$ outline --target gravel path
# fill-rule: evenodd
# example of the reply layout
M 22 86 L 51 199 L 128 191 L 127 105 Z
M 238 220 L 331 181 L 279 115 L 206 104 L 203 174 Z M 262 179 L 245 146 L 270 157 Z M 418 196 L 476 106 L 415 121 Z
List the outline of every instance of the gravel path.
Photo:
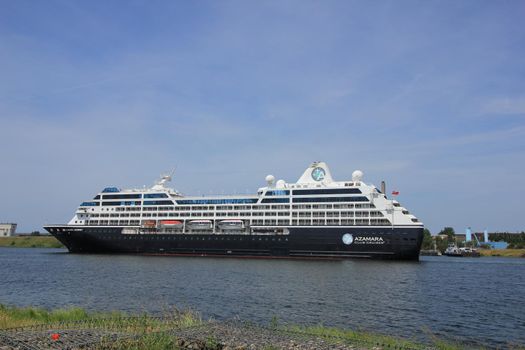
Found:
M 182 348 L 197 349 L 206 349 L 206 343 L 217 343 L 217 349 L 228 350 L 276 349 L 286 349 L 323 350 L 327 349 L 340 350 L 357 350 L 357 347 L 334 340 L 330 341 L 323 338 L 273 330 L 256 326 L 246 324 L 226 322 L 227 323 L 209 323 L 194 329 L 185 329 L 176 331 L 172 333 L 178 338 L 178 343 Z

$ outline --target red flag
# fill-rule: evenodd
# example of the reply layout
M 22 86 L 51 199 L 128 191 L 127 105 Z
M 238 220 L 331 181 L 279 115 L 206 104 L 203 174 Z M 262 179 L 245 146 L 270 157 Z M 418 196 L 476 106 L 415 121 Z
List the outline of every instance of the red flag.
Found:
M 392 195 L 395 196 L 399 195 L 399 191 L 392 191 Z

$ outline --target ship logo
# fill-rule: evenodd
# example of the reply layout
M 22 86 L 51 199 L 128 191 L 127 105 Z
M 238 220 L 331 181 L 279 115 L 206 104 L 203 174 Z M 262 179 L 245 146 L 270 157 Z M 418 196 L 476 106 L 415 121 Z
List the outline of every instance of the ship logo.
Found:
M 311 174 L 312 178 L 316 181 L 320 181 L 324 179 L 326 174 L 325 170 L 321 167 L 318 167 L 314 168 Z
M 346 233 L 342 236 L 342 240 L 345 245 L 349 245 L 353 243 L 354 239 L 352 234 L 348 233 Z

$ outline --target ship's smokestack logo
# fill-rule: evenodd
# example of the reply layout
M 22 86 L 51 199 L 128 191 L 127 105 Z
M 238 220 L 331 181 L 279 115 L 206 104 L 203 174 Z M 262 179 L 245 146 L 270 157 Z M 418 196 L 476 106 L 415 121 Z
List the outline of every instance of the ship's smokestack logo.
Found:
M 354 239 L 352 234 L 348 233 L 347 233 L 342 236 L 342 240 L 344 244 L 349 245 L 353 243 Z

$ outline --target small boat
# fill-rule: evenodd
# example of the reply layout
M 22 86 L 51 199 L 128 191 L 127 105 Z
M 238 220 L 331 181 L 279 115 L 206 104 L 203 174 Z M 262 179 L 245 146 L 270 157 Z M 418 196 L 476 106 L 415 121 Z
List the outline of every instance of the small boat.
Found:
M 161 226 L 164 227 L 182 227 L 183 225 L 182 221 L 176 220 L 161 220 L 160 223 Z
M 459 257 L 462 256 L 461 252 L 458 247 L 454 244 L 449 244 L 449 245 L 444 252 L 444 255 L 449 256 Z
M 479 257 L 480 253 L 475 249 L 467 247 L 458 248 L 455 244 L 450 244 L 447 248 L 444 253 L 444 255 L 448 256 L 459 257 Z
M 188 227 L 192 229 L 206 230 L 210 230 L 213 228 L 213 224 L 211 220 L 193 220 L 188 223 Z
M 460 252 L 461 252 L 461 256 L 472 257 L 480 257 L 481 255 L 477 250 L 477 249 L 466 247 L 464 248 L 459 248 Z
M 223 230 L 240 230 L 244 229 L 244 223 L 242 220 L 236 219 L 226 219 L 228 220 L 223 220 L 219 222 L 219 227 Z
M 155 228 L 156 226 L 156 220 L 144 220 L 142 223 L 142 227 L 147 228 Z
M 121 232 L 123 234 L 137 234 L 139 233 L 139 229 L 137 228 L 129 228 L 125 227 L 127 228 L 123 228 Z

